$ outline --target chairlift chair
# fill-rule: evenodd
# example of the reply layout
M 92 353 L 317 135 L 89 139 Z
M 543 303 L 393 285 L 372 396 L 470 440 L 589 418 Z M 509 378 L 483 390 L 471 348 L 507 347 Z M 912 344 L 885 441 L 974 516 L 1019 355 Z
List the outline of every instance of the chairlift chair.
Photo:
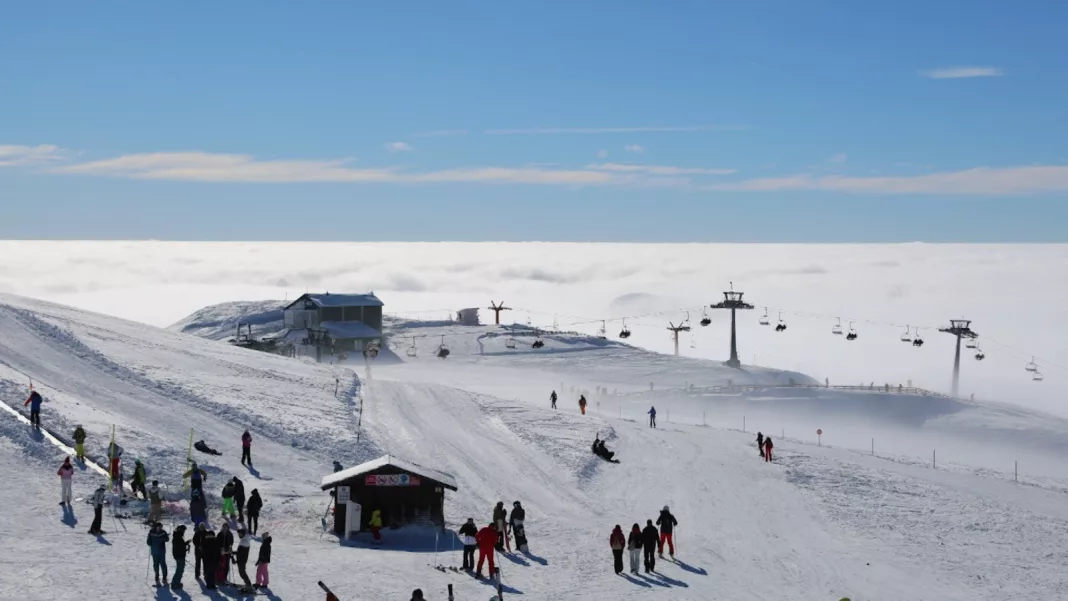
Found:
M 542 340 L 538 339 L 532 343 L 532 348 L 537 349 L 544 347 L 544 343 Z
M 782 313 L 780 310 L 779 314 L 778 323 L 775 329 L 778 332 L 784 332 L 787 328 L 787 324 L 783 321 L 782 317 Z
M 625 339 L 630 338 L 631 334 L 630 330 L 626 327 L 625 320 L 623 320 L 623 324 L 619 336 L 621 339 Z
M 606 324 L 603 320 L 602 325 L 598 331 L 598 338 L 601 339 L 607 339 Z
M 765 307 L 764 315 L 759 319 L 759 324 L 763 326 L 766 326 L 770 324 L 770 320 L 769 320 L 767 307 Z
M 854 322 L 850 322 L 849 330 L 845 338 L 850 341 L 857 339 L 857 333 L 853 326 Z
M 843 333 L 842 326 L 841 328 L 840 318 L 836 318 L 836 322 L 831 331 L 835 335 L 842 335 Z
M 1043 381 L 1044 377 L 1042 373 L 1037 371 L 1036 370 L 1033 374 L 1032 379 L 1034 381 Z
M 909 343 L 913 342 L 912 338 L 909 333 L 909 330 L 910 326 L 906 326 L 906 331 L 905 333 L 901 335 L 900 339 L 902 342 Z
M 406 356 L 413 358 L 417 357 L 418 352 L 415 341 L 415 337 L 413 337 L 412 342 L 412 346 L 406 350 Z
M 919 328 L 917 328 L 915 335 L 912 341 L 912 345 L 915 347 L 920 347 L 924 344 L 924 340 L 922 338 L 919 333 Z
M 444 340 L 445 336 L 442 334 L 442 341 L 438 349 L 437 353 L 437 357 L 444 359 L 448 357 L 450 353 L 449 347 L 445 344 Z
M 1025 370 L 1029 372 L 1036 373 L 1038 372 L 1038 366 L 1034 361 L 1034 357 L 1032 357 L 1032 360 L 1025 366 Z
M 969 338 L 965 344 L 966 348 L 973 349 L 979 348 L 977 342 L 975 338 Z
M 975 356 L 976 361 L 981 361 L 985 359 L 985 355 L 981 350 L 977 350 L 977 352 Z
M 707 314 L 707 310 L 703 310 L 703 315 L 701 321 L 700 319 L 700 324 L 702 327 L 706 327 L 710 325 L 711 324 L 711 320 L 708 316 Z
M 516 340 L 512 337 L 508 337 L 505 342 L 506 348 L 511 349 L 515 349 L 516 347 Z
M 697 348 L 695 336 L 691 331 L 690 347 L 691 349 L 695 349 Z

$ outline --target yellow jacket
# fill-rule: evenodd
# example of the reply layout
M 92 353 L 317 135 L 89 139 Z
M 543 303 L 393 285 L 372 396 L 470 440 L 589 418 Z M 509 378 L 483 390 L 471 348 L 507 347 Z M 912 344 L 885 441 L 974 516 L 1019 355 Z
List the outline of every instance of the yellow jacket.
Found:
M 381 511 L 376 509 L 372 513 L 370 524 L 373 527 L 381 527 L 382 525 Z

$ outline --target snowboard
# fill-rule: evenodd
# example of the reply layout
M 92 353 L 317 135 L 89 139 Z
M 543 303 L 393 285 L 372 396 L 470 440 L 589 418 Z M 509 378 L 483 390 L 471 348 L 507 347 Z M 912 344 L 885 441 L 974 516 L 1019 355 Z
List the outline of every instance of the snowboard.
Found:
M 516 549 L 520 551 L 527 551 L 527 540 L 525 534 L 525 525 L 518 524 L 514 526 L 512 531 L 515 537 Z

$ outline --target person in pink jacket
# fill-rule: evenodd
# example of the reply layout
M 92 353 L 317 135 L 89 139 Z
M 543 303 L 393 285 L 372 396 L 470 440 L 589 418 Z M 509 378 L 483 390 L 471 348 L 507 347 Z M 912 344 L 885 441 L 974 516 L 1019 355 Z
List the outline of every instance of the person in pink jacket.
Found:
M 248 430 L 245 430 L 241 438 L 242 442 L 242 454 L 241 461 L 242 465 L 247 465 L 248 467 L 252 467 L 252 462 L 250 453 L 251 449 L 252 437 Z
M 61 500 L 60 505 L 70 507 L 73 500 L 72 493 L 72 481 L 74 473 L 74 469 L 71 463 L 69 455 L 57 472 L 61 479 Z

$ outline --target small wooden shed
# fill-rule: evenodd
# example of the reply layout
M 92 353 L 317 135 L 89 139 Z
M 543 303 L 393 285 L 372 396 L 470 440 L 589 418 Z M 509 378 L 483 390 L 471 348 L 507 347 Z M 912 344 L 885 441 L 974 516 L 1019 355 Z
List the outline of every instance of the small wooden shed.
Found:
M 322 490 L 332 490 L 336 497 L 336 506 L 334 514 L 334 531 L 342 536 L 349 531 L 368 531 L 372 512 L 377 509 L 382 511 L 383 527 L 387 528 L 416 524 L 433 525 L 444 529 L 444 490 L 458 491 L 454 476 L 388 455 L 365 463 L 336 472 L 323 478 L 321 486 Z M 352 503 L 360 505 L 358 528 L 346 528 L 347 515 L 358 515 L 350 511 L 347 506 Z

